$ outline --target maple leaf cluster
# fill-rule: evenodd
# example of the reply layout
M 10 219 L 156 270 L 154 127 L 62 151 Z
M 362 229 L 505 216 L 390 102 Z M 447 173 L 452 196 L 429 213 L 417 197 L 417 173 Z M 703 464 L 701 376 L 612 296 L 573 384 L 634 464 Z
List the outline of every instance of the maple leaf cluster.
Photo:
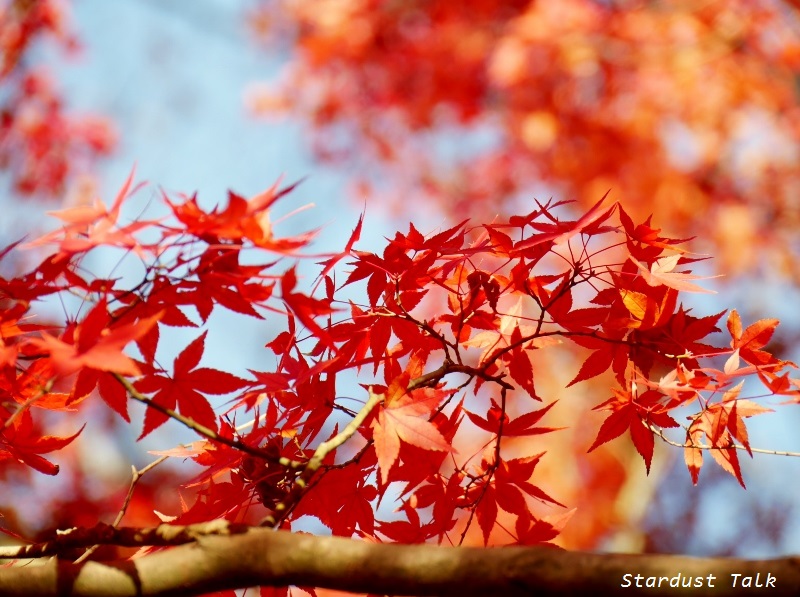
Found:
M 59 212 L 63 226 L 27 247 L 56 246 L 30 273 L 0 279 L 0 463 L 15 462 L 50 475 L 59 467 L 45 457 L 77 439 L 80 428 L 63 437 L 46 434 L 52 416 L 98 398 L 127 422 L 130 399 L 147 405 L 141 438 L 167 423 L 191 428 L 201 439 L 163 454 L 191 459 L 203 469 L 190 483 L 199 490 L 195 500 L 167 518 L 180 525 L 220 518 L 288 528 L 299 518 L 312 517 L 336 534 L 402 542 L 465 542 L 474 520 L 482 542 L 532 544 L 554 540 L 570 514 L 537 480 L 536 467 L 547 454 L 538 437 L 559 431 L 543 422 L 556 404 L 537 391 L 537 355 L 569 342 L 589 351 L 570 386 L 612 371 L 611 397 L 595 407 L 607 413 L 591 449 L 627 433 L 650 470 L 656 438 L 683 447 L 692 479 L 697 482 L 704 451 L 744 485 L 737 454 L 751 449 L 744 419 L 769 411 L 753 397 L 740 396 L 746 378 L 764 387 L 764 396 L 784 395 L 798 402 L 800 381 L 788 375 L 795 364 L 775 358 L 766 347 L 778 321 L 763 320 L 744 327 L 736 310 L 727 317 L 728 342 L 711 342 L 723 313 L 697 318 L 678 301 L 680 292 L 703 291 L 688 268 L 696 259 L 647 221 L 636 224 L 621 206 L 601 200 L 577 220 L 568 219 L 565 202 L 536 202 L 532 212 L 472 228 L 467 222 L 425 235 L 412 225 L 389 240 L 380 254 L 356 249 L 363 223 L 360 219 L 341 252 L 324 256 L 309 284 L 297 273 L 313 234 L 277 237 L 268 211 L 294 187 L 274 187 L 250 199 L 230 193 L 225 204 L 206 210 L 196 196 L 162 197 L 171 214 L 160 220 L 123 221 L 124 206 L 136 192 L 132 172 L 109 208 L 101 201 Z M 209 317 L 220 307 L 256 320 L 285 321 L 285 328 L 264 346 L 275 365 L 233 373 L 203 364 Z M 86 255 L 103 248 L 121 249 L 140 260 L 145 272 L 136 284 L 88 274 Z M 37 323 L 35 303 L 65 293 L 77 294 L 87 307 L 61 325 Z M 175 328 L 195 328 L 197 332 L 167 367 L 156 356 Z M 690 413 L 679 440 L 672 439 L 676 409 Z M 384 512 L 386 502 L 394 502 L 395 512 Z

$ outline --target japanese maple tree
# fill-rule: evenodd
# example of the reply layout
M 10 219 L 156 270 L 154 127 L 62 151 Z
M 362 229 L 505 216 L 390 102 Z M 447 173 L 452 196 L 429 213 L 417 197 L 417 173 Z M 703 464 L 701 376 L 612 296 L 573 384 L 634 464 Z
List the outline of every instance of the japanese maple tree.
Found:
M 540 390 L 542 356 L 573 344 L 588 350 L 572 374 L 571 387 L 610 371 L 612 384 L 589 412 L 568 406 L 573 424 L 592 419 L 598 430 L 589 452 L 610 441 L 631 441 L 649 472 L 657 440 L 683 451 L 691 481 L 698 483 L 705 453 L 744 487 L 740 456 L 753 454 L 745 420 L 771 411 L 763 398 L 800 402 L 800 380 L 790 376 L 796 365 L 771 354 L 768 343 L 779 321 L 743 322 L 737 311 L 697 315 L 681 303 L 681 292 L 708 292 L 690 268 L 699 258 L 646 220 L 637 222 L 621 205 L 601 199 L 575 220 L 565 202 L 530 200 L 531 211 L 486 223 L 463 222 L 441 231 L 411 224 L 374 253 L 358 246 L 364 220 L 360 218 L 340 252 L 321 255 L 310 249 L 313 233 L 279 237 L 269 210 L 295 187 L 275 186 L 249 199 L 233 193 L 210 210 L 196 197 L 162 195 L 167 217 L 125 221 L 122 209 L 137 192 L 132 173 L 108 208 L 103 201 L 57 213 L 64 226 L 40 239 L 4 251 L 53 249 L 28 273 L 0 278 L 0 421 L 0 466 L 58 475 L 58 454 L 92 431 L 92 421 L 77 423 L 87 404 L 103 402 L 126 423 L 130 399 L 147 406 L 140 439 L 165 426 L 187 427 L 198 439 L 162 452 L 154 463 L 137 472 L 115 520 L 65 529 L 49 541 L 2 548 L 5 558 L 72 557 L 77 564 L 0 570 L 0 592 L 91 594 L 93 583 L 111 582 L 122 592 L 197 593 L 250 586 L 324 586 L 376 592 L 438 593 L 438 580 L 419 578 L 401 586 L 345 564 L 336 574 L 337 555 L 313 555 L 314 538 L 289 532 L 310 519 L 367 550 L 384 553 L 375 543 L 538 546 L 550 544 L 569 523 L 572 507 L 541 479 L 536 468 L 548 458 L 548 438 L 561 431 L 547 420 L 564 405 Z M 283 328 L 264 346 L 263 368 L 229 372 L 205 363 L 209 317 L 220 308 L 257 320 L 281 321 Z M 123 526 L 140 478 L 168 458 L 191 459 L 201 471 L 184 485 L 192 491 L 174 510 L 155 513 L 163 524 L 150 527 Z M 92 274 L 92 254 L 119 250 L 140 262 L 143 274 L 135 281 Z M 139 548 L 136 580 L 128 572 L 125 553 L 101 569 L 85 563 L 99 544 Z M 80 307 L 61 322 L 46 321 L 36 306 L 65 295 L 78 296 Z M 170 363 L 161 356 L 174 331 L 195 329 Z M 196 557 L 226 549 L 225 568 L 171 558 Z M 578 581 L 555 576 L 515 585 L 515 592 L 549 582 L 552 591 Z M 188 568 L 190 578 L 164 573 L 165 561 Z M 259 540 L 273 546 L 265 552 L 240 542 Z M 7 524 L 1 529 L 21 542 L 20 529 Z M 542 562 L 571 556 L 547 550 Z M 274 549 L 297 560 L 284 565 Z M 351 544 L 338 544 L 337 550 L 347 558 Z M 255 552 L 279 559 L 255 562 Z M 64 574 L 75 581 L 64 590 Z M 102 577 L 113 569 L 122 577 Z

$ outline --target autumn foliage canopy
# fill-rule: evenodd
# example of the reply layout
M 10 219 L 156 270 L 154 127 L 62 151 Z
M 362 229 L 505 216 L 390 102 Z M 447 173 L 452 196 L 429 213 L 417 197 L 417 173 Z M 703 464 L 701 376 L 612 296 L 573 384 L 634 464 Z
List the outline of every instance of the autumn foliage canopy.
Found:
M 610 188 L 625 201 L 631 214 L 642 219 L 651 213 L 664 229 L 682 237 L 697 236 L 696 244 L 714 255 L 723 272 L 736 273 L 764 267 L 800 281 L 793 250 L 798 220 L 796 201 L 800 123 L 796 85 L 800 60 L 800 20 L 797 0 L 730 0 L 723 2 L 607 2 L 584 0 L 549 2 L 476 0 L 465 6 L 443 0 L 425 2 L 329 1 L 314 3 L 259 1 L 251 26 L 273 47 L 281 40 L 293 57 L 280 75 L 250 89 L 250 107 L 257 115 L 284 113 L 307 121 L 317 154 L 363 183 L 358 190 L 405 206 L 438 204 L 445 213 L 468 214 L 480 219 L 518 212 L 534 187 L 541 194 L 573 198 L 587 209 Z
M 657 439 L 681 446 L 691 478 L 696 484 L 706 454 L 744 485 L 739 458 L 751 450 L 745 420 L 771 410 L 741 393 L 748 378 L 763 388 L 758 396 L 782 395 L 796 403 L 800 382 L 789 375 L 794 366 L 764 350 L 778 321 L 742 322 L 737 312 L 697 316 L 680 304 L 681 292 L 706 292 L 689 268 L 697 259 L 647 221 L 634 222 L 621 205 L 600 201 L 578 219 L 567 219 L 562 203 L 533 201 L 531 212 L 480 226 L 464 222 L 445 230 L 397 232 L 380 254 L 358 250 L 361 219 L 340 252 L 321 256 L 307 252 L 312 234 L 278 237 L 268 218 L 271 207 L 292 189 L 275 187 L 248 200 L 231 192 L 226 204 L 205 211 L 194 197 L 162 197 L 172 214 L 163 219 L 122 221 L 121 209 L 135 192 L 132 173 L 108 208 L 103 202 L 57 212 L 64 226 L 22 248 L 54 250 L 26 275 L 2 278 L 2 428 L 0 458 L 51 476 L 60 472 L 50 457 L 81 435 L 80 426 L 59 437 L 47 428 L 89 401 L 101 400 L 127 422 L 130 398 L 147 405 L 141 438 L 163 425 L 183 425 L 195 431 L 199 439 L 165 454 L 194 460 L 204 471 L 192 480 L 195 501 L 161 517 L 179 525 L 217 519 L 289 528 L 298 518 L 313 517 L 337 535 L 367 537 L 377 541 L 462 543 L 476 523 L 483 543 L 528 545 L 551 541 L 570 517 L 565 504 L 537 479 L 536 467 L 547 455 L 546 435 L 560 432 L 547 423 L 550 410 L 565 407 L 537 392 L 538 355 L 569 343 L 588 349 L 569 386 L 611 370 L 615 383 L 597 403 L 599 430 L 590 451 L 609 441 L 631 441 L 649 469 Z M 203 365 L 208 316 L 220 307 L 253 319 L 283 319 L 286 327 L 265 345 L 264 367 L 241 376 Z M 83 264 L 91 253 L 113 246 L 139 259 L 144 273 L 134 285 L 92 275 Z M 36 304 L 67 292 L 81 299 L 76 314 L 60 325 L 36 317 Z M 196 328 L 194 337 L 169 364 L 157 356 L 175 328 Z M 310 259 L 316 262 L 314 275 L 302 278 Z M 577 411 L 575 419 L 596 415 Z

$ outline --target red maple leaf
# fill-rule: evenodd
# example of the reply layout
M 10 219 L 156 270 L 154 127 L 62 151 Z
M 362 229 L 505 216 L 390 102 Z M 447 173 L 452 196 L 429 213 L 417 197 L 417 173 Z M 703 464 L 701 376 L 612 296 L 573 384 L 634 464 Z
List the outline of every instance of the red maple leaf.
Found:
M 294 291 L 297 283 L 296 272 L 294 266 L 281 277 L 281 296 L 294 315 L 306 326 L 311 333 L 328 347 L 334 346 L 329 333 L 321 328 L 313 318 L 322 315 L 329 315 L 335 312 L 328 299 L 317 299 L 302 293 Z
M 153 394 L 152 401 L 173 411 L 177 407 L 181 414 L 212 430 L 217 430 L 216 415 L 204 394 L 216 395 L 229 393 L 238 390 L 247 385 L 247 381 L 224 371 L 208 368 L 197 368 L 204 351 L 205 340 L 207 332 L 203 333 L 193 341 L 174 359 L 172 375 L 162 374 L 147 375 L 134 384 L 141 393 Z M 150 407 L 146 412 L 143 430 L 139 440 L 164 423 L 168 416 Z
M 184 226 L 186 231 L 210 243 L 225 241 L 240 243 L 245 240 L 252 242 L 254 246 L 279 253 L 292 254 L 298 249 L 306 245 L 314 236 L 314 232 L 283 238 L 275 238 L 269 216 L 269 209 L 276 201 L 290 192 L 300 183 L 298 182 L 278 191 L 278 183 L 248 200 L 232 192 L 228 193 L 228 204 L 222 211 L 217 207 L 208 212 L 201 209 L 195 195 L 179 205 L 166 200 L 176 217 Z
M 492 405 L 487 413 L 486 418 L 482 418 L 471 412 L 466 411 L 468 418 L 478 427 L 495 434 L 499 432 L 501 419 L 503 420 L 502 435 L 506 437 L 538 435 L 548 433 L 562 428 L 535 427 L 536 423 L 558 402 L 554 401 L 545 407 L 524 414 L 512 420 L 507 415 L 503 414 L 501 408 L 493 398 Z
M 723 394 L 722 401 L 710 405 L 695 417 L 688 429 L 684 452 L 686 464 L 696 485 L 702 463 L 702 439 L 706 439 L 712 458 L 727 472 L 736 478 L 741 485 L 745 487 L 734 439 L 739 441 L 752 457 L 747 430 L 743 419 L 773 411 L 750 400 L 739 399 L 739 395 L 744 381 Z
M 59 471 L 59 467 L 40 455 L 62 449 L 74 440 L 82 431 L 83 427 L 73 435 L 65 437 L 49 436 L 42 436 L 35 427 L 30 413 L 27 409 L 19 413 L 13 413 L 0 405 L 0 461 L 11 458 L 15 459 L 47 475 L 56 475 Z
M 143 337 L 158 322 L 159 314 L 129 324 L 111 327 L 105 298 L 102 298 L 92 309 L 83 321 L 61 338 L 56 338 L 44 332 L 41 338 L 29 339 L 29 343 L 47 352 L 55 370 L 62 375 L 67 375 L 84 368 L 117 373 L 123 375 L 137 376 L 141 374 L 138 365 L 122 351 L 131 342 Z
M 375 514 L 372 502 L 377 498 L 378 492 L 375 486 L 367 482 L 369 475 L 362 462 L 360 464 L 327 471 L 315 485 L 314 495 L 301 502 L 297 512 L 298 516 L 306 514 L 315 516 L 332 530 L 333 534 L 350 537 L 357 529 L 370 535 L 374 535 L 375 525 Z
M 451 451 L 452 447 L 435 425 L 423 416 L 430 414 L 450 392 L 429 388 L 425 388 L 406 393 L 401 376 L 391 384 L 386 393 L 383 405 L 372 424 L 375 447 L 381 472 L 381 482 L 386 485 L 393 465 L 397 460 L 400 449 L 400 440 L 426 450 Z
M 131 189 L 135 168 L 131 172 L 118 193 L 110 209 L 106 209 L 105 204 L 97 198 L 92 206 L 81 205 L 56 212 L 48 212 L 66 223 L 63 227 L 25 245 L 25 249 L 59 241 L 59 256 L 68 256 L 75 253 L 84 252 L 101 245 L 109 245 L 131 249 L 141 254 L 142 246 L 134 237 L 133 233 L 152 224 L 148 221 L 137 221 L 121 228 L 116 225 L 123 202 L 143 185 L 141 184 Z
M 740 316 L 734 308 L 729 315 L 727 326 L 732 338 L 731 345 L 734 350 L 738 350 L 739 357 L 754 365 L 762 365 L 775 364 L 779 362 L 773 355 L 761 349 L 769 342 L 779 322 L 777 319 L 762 319 L 750 325 L 743 332 Z
M 551 242 L 556 245 L 564 244 L 576 235 L 591 229 L 596 229 L 611 216 L 617 205 L 615 204 L 603 212 L 602 205 L 606 198 L 608 191 L 594 206 L 576 221 L 558 221 L 547 212 L 543 213 L 552 220 L 552 224 L 533 222 L 529 225 L 544 233 L 535 235 L 529 239 L 518 242 L 514 247 L 515 252 L 528 248 L 547 242 Z
M 653 424 L 662 427 L 679 427 L 678 423 L 667 414 L 660 402 L 662 396 L 654 391 L 649 391 L 635 398 L 631 392 L 614 389 L 612 398 L 596 407 L 595 410 L 602 409 L 613 411 L 603 423 L 595 440 L 588 451 L 592 451 L 601 445 L 621 435 L 629 430 L 634 445 L 644 460 L 649 474 L 654 448 L 654 437 L 649 425 Z

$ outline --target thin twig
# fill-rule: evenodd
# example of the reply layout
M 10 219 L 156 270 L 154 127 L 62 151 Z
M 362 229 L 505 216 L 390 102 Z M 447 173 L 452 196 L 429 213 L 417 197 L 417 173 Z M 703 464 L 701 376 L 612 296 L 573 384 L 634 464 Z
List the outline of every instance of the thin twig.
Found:
M 132 466 L 132 477 L 128 492 L 124 500 L 123 504 L 111 526 L 117 528 L 120 524 L 130 504 L 136 487 L 142 476 L 169 458 L 169 456 L 162 456 L 138 471 L 135 466 Z M 78 564 L 89 558 L 101 545 L 95 544 L 84 552 L 80 557 L 76 559 L 74 563 Z
M 137 390 L 130 381 L 118 373 L 113 373 L 114 377 L 123 385 L 132 398 L 144 404 L 181 423 L 207 439 L 217 442 L 255 457 L 271 462 L 276 462 L 280 465 L 295 469 L 304 466 L 304 462 L 296 461 L 283 457 L 276 459 L 274 455 L 265 450 L 247 444 L 239 440 L 222 436 L 213 430 L 150 399 Z
M 703 450 L 723 450 L 732 448 L 753 453 L 757 453 L 771 455 L 795 457 L 800 457 L 800 452 L 784 451 L 755 448 L 748 449 L 747 447 L 733 443 L 727 446 L 715 446 L 703 444 L 697 444 L 693 443 L 689 445 L 676 442 L 666 437 L 663 430 L 651 424 L 645 423 L 656 435 L 666 443 L 675 447 L 684 448 L 691 448 Z

